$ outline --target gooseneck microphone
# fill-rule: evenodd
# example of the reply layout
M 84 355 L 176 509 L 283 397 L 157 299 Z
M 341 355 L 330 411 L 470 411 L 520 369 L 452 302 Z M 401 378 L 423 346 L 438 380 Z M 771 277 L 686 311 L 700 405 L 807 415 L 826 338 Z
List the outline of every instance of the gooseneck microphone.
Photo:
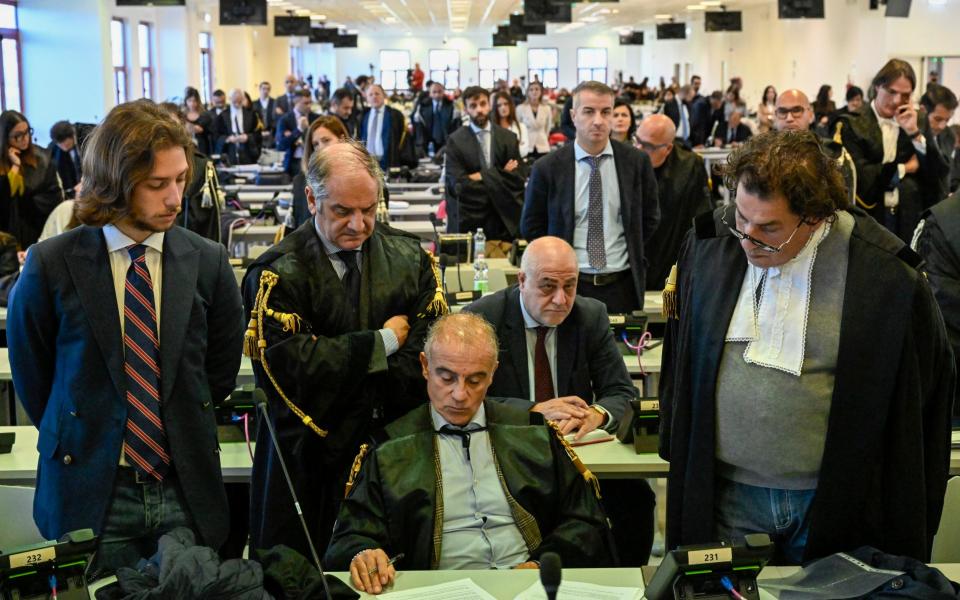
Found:
M 267 409 L 267 398 L 265 392 L 260 388 L 255 388 L 252 394 L 253 402 L 261 413 L 263 422 L 268 427 L 273 448 L 280 463 L 285 480 L 287 484 L 309 548 L 314 562 L 320 574 L 326 599 L 332 600 L 332 598 L 320 560 L 306 523 L 278 442 L 274 427 L 270 419 Z
M 562 573 L 561 560 L 558 554 L 551 552 L 546 552 L 540 558 L 540 579 L 548 600 L 555 600 L 561 583 L 561 575 Z

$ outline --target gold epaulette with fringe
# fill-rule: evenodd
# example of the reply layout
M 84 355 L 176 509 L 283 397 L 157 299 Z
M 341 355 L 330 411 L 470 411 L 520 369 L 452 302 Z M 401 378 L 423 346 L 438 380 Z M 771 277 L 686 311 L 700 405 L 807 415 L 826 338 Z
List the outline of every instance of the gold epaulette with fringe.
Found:
M 417 315 L 419 319 L 427 316 L 438 317 L 448 313 L 449 309 L 444 292 L 442 279 L 437 259 L 430 250 L 425 250 L 430 260 L 431 266 L 436 284 L 434 297 L 431 301 L 425 308 L 423 313 Z
M 597 499 L 601 499 L 599 483 L 597 478 L 583 463 L 570 444 L 565 438 L 558 425 L 553 420 L 547 420 L 546 423 L 552 430 L 564 448 L 569 458 L 586 482 L 592 486 Z
M 350 469 L 348 479 L 345 486 L 345 491 L 344 498 L 348 497 L 355 483 L 356 478 L 358 475 L 364 459 L 370 448 L 369 444 L 365 443 L 361 445 L 358 453 L 354 460 Z
M 264 270 L 261 274 L 256 298 L 251 313 L 251 317 L 244 339 L 244 353 L 254 361 L 259 361 L 271 383 L 290 411 L 294 413 L 308 428 L 321 437 L 326 437 L 328 432 L 316 425 L 313 419 L 291 401 L 276 380 L 270 368 L 266 358 L 266 348 L 267 344 L 264 333 L 264 318 L 271 318 L 281 324 L 284 332 L 299 333 L 301 326 L 301 317 L 294 313 L 283 313 L 270 309 L 267 305 L 270 294 L 279 281 L 279 275 L 273 272 Z
M 678 269 L 675 263 L 671 268 L 668 278 L 666 279 L 664 289 L 662 293 L 662 316 L 669 319 L 679 319 L 679 307 L 677 295 L 677 289 Z

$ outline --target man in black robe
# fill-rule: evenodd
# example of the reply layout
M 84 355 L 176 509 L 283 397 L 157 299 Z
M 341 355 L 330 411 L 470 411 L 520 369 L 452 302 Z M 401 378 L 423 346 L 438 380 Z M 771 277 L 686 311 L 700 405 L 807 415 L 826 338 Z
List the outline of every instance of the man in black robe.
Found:
M 657 181 L 661 217 L 658 227 L 645 242 L 645 254 L 648 260 L 646 282 L 647 290 L 661 291 L 672 266 L 675 262 L 684 236 L 691 226 L 694 216 L 711 210 L 710 190 L 703 158 L 675 143 L 676 127 L 668 116 L 654 113 L 642 121 L 636 135 L 641 148 L 650 158 Z
M 614 567 L 609 528 L 599 503 L 596 480 L 561 438 L 557 425 L 532 425 L 529 411 L 485 398 L 498 364 L 498 342 L 492 326 L 479 315 L 464 313 L 440 318 L 429 332 L 420 358 L 430 406 L 421 406 L 386 428 L 386 440 L 370 452 L 365 446 L 355 461 L 333 537 L 325 558 L 328 569 L 350 570 L 354 585 L 363 591 L 377 594 L 395 578 L 395 568 L 387 565 L 390 556 L 405 555 L 396 567 L 410 570 L 504 568 L 537 568 L 539 558 L 546 552 L 558 552 L 565 567 Z M 379 578 L 369 576 L 373 568 L 379 569 Z
M 777 562 L 797 563 L 870 544 L 884 552 L 927 560 L 941 515 L 950 459 L 950 409 L 956 373 L 943 322 L 927 281 L 916 268 L 920 258 L 858 208 L 848 207 L 839 171 L 810 132 L 772 132 L 757 137 L 731 158 L 726 181 L 737 189 L 735 204 L 698 217 L 681 250 L 677 287 L 665 303 L 672 308 L 666 331 L 661 385 L 661 456 L 669 462 L 667 547 L 738 537 L 749 531 L 769 532 L 777 545 Z
M 469 126 L 459 128 L 448 137 L 445 154 L 448 225 L 448 232 L 471 232 L 483 227 L 487 242 L 486 258 L 505 258 L 512 242 L 519 236 L 519 223 L 522 209 L 525 178 L 521 175 L 518 141 L 514 133 L 497 125 L 489 116 L 491 109 L 489 93 L 486 89 L 472 85 L 463 92 L 463 102 L 470 121 Z
M 431 257 L 420 248 L 419 239 L 374 221 L 384 181 L 375 161 L 359 143 L 347 141 L 312 154 L 306 175 L 308 201 L 316 214 L 252 264 L 243 283 L 245 305 L 252 315 L 245 352 L 253 357 L 256 384 L 267 392 L 269 409 L 314 545 L 322 552 L 331 533 L 350 462 L 368 431 L 399 417 L 423 402 L 423 383 L 417 358 L 429 323 L 446 309 Z M 268 548 L 281 543 L 311 556 L 266 427 L 260 427 L 251 480 L 251 549 Z

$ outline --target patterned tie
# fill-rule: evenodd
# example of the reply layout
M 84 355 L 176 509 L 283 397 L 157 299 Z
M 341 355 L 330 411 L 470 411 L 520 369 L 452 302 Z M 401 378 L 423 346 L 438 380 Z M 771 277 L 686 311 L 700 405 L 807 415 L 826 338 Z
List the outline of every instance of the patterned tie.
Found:
M 605 250 L 603 219 L 603 194 L 600 167 L 601 162 L 605 155 L 589 156 L 591 169 L 589 181 L 588 225 L 587 238 L 587 249 L 590 267 L 597 270 L 602 269 L 607 265 Z
M 169 470 L 171 459 L 160 411 L 160 357 L 153 286 L 145 261 L 146 246 L 139 244 L 127 247 L 132 263 L 126 275 L 124 309 L 124 337 L 128 414 L 124 439 L 125 454 L 140 476 L 146 478 L 151 477 L 161 481 Z
M 477 131 L 478 141 L 480 145 L 482 165 L 484 169 L 489 168 L 489 154 L 487 144 L 486 145 L 488 131 L 482 129 Z
M 551 328 L 543 326 L 537 327 L 537 339 L 535 347 L 534 360 L 535 403 L 553 399 L 555 396 L 550 365 L 545 346 L 545 339 L 547 334 Z

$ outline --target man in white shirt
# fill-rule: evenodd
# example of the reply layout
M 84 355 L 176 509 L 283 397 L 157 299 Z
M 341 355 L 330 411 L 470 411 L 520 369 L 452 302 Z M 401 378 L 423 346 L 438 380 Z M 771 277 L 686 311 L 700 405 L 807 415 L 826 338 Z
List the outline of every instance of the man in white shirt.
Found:
M 253 110 L 243 106 L 244 92 L 238 88 L 231 90 L 229 107 L 218 116 L 219 145 L 222 153 L 234 164 L 249 164 L 256 163 L 260 155 L 261 149 L 261 138 L 262 128 Z

